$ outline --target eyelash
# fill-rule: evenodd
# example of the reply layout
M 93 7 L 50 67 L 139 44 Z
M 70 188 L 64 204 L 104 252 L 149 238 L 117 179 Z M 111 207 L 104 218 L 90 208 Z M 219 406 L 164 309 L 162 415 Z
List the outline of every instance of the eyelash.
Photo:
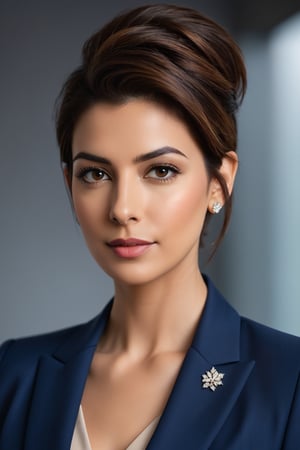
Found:
M 156 182 L 163 183 L 169 182 L 179 174 L 182 172 L 175 166 L 171 164 L 155 164 L 148 169 L 145 178 L 151 179 Z M 84 178 L 90 173 L 95 172 L 102 172 L 104 176 L 108 177 L 108 179 L 113 178 L 104 170 L 94 166 L 79 168 L 77 175 L 76 173 L 76 178 L 77 178 L 84 183 L 91 185 L 103 181 L 108 181 L 101 179 L 98 181 L 88 181 Z M 165 169 L 173 174 L 161 178 L 159 177 L 149 177 L 149 173 L 153 171 L 160 169 Z
M 76 178 L 77 178 L 84 183 L 88 184 L 92 184 L 97 183 L 96 179 L 94 182 L 88 181 L 84 178 L 90 173 L 101 172 L 109 178 L 111 178 L 107 173 L 105 170 L 98 168 L 100 167 L 91 166 L 90 167 L 86 167 L 82 168 L 79 169 L 77 175 L 76 173 Z M 102 179 L 97 182 L 103 181 Z
M 160 177 L 155 178 L 149 177 L 149 175 L 146 176 L 146 178 L 151 178 L 156 181 L 164 183 L 169 182 L 179 174 L 181 173 L 179 169 L 175 166 L 170 164 L 156 164 L 149 168 L 149 169 L 147 172 L 147 174 L 155 170 L 161 169 L 165 169 L 172 173 L 172 175 L 165 177 L 160 178 Z

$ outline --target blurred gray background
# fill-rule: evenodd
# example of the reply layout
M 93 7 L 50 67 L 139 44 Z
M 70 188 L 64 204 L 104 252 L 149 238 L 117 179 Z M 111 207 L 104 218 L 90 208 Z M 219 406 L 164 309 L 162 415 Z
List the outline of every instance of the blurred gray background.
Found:
M 1 0 L 0 7 L 1 95 L 0 108 L 0 201 L 1 209 L 0 232 L 1 245 L 0 256 L 0 340 L 56 329 L 87 320 L 97 313 L 112 294 L 112 283 L 100 270 L 87 251 L 79 229 L 74 221 L 62 177 L 55 138 L 53 114 L 54 102 L 64 80 L 80 61 L 80 50 L 84 41 L 107 20 L 125 8 L 143 5 L 141 1 L 77 1 Z M 230 231 L 212 263 L 203 267 L 239 312 L 261 322 L 295 334 L 300 334 L 300 295 L 299 291 L 300 215 L 300 14 L 299 1 L 252 0 L 247 2 L 232 0 L 172 1 L 193 7 L 209 15 L 229 29 L 242 47 L 248 69 L 249 84 L 247 96 L 239 116 L 239 145 L 240 167 L 235 193 L 235 205 Z

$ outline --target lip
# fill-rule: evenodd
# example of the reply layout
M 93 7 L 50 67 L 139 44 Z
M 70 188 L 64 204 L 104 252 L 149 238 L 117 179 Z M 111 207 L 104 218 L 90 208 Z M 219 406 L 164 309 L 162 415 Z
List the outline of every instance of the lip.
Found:
M 148 241 L 135 238 L 129 238 L 127 239 L 116 239 L 109 242 L 108 245 L 111 247 L 126 247 L 149 245 L 153 244 L 153 242 Z
M 135 258 L 142 255 L 150 249 L 150 247 L 156 242 L 152 242 L 135 238 L 129 238 L 127 239 L 116 239 L 109 242 L 108 245 L 113 251 L 116 255 L 122 258 L 128 259 Z

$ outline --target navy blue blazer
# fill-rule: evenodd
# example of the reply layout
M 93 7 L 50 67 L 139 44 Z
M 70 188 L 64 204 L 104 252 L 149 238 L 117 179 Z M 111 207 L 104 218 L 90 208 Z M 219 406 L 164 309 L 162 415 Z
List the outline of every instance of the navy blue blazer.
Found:
M 152 438 L 147 446 L 147 450 L 202 450 L 206 449 L 223 450 L 295 450 L 300 448 L 300 339 L 271 329 L 239 316 L 235 310 L 227 303 L 208 279 L 208 295 L 206 305 L 191 346 L 187 353 L 170 397 Z M 95 348 L 107 321 L 111 307 L 110 302 L 101 314 L 88 323 L 53 333 L 6 342 L 1 348 L 0 355 L 0 450 L 69 450 L 84 387 Z M 213 367 L 224 374 L 223 385 L 217 387 L 215 391 L 203 388 L 202 375 Z

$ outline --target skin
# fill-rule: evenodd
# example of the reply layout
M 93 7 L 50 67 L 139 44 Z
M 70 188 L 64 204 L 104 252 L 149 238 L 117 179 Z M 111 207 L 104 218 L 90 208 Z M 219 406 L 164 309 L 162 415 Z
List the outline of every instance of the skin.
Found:
M 201 152 L 183 122 L 159 105 L 137 98 L 121 105 L 98 104 L 90 108 L 80 119 L 74 131 L 73 142 L 73 178 L 68 180 L 75 212 L 90 251 L 100 267 L 114 279 L 115 295 L 109 323 L 95 353 L 83 395 L 82 404 L 88 433 L 93 450 L 123 450 L 153 419 L 161 414 L 170 393 L 204 307 L 207 292 L 198 264 L 199 239 L 207 210 L 211 210 L 214 202 L 223 202 L 222 190 L 215 179 L 209 179 Z M 145 252 L 136 257 L 126 258 L 116 253 L 107 243 L 115 239 L 132 237 L 145 240 L 150 243 Z M 224 161 L 220 169 L 231 193 L 237 167 L 237 160 L 233 151 Z M 105 162 L 89 160 L 98 158 L 109 160 Z

